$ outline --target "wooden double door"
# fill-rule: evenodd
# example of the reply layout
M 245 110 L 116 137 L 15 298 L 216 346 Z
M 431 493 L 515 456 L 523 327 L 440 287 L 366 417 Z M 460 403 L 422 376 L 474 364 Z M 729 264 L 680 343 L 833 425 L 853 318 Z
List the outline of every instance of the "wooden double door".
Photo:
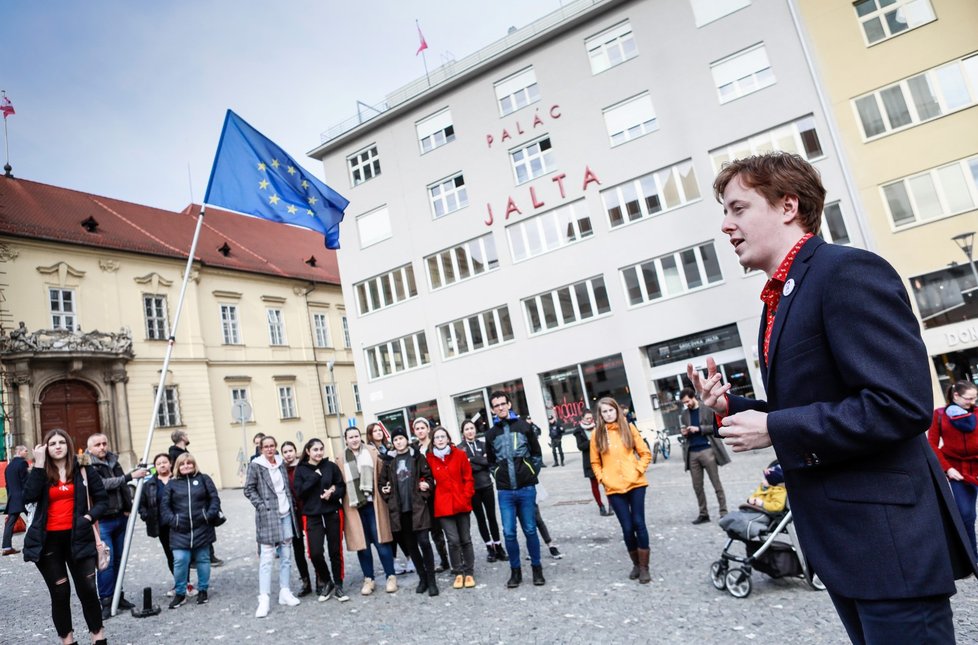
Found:
M 102 432 L 100 422 L 98 400 L 98 394 L 95 388 L 82 381 L 69 379 L 56 382 L 46 387 L 41 395 L 40 417 L 42 438 L 49 429 L 60 428 L 66 430 L 73 440 L 76 452 L 80 453 L 85 450 L 89 436 Z

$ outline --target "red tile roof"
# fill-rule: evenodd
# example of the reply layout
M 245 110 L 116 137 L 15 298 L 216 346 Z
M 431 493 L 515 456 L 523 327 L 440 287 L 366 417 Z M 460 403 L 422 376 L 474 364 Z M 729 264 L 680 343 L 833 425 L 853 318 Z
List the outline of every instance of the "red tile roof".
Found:
M 200 205 L 191 205 L 178 213 L 30 181 L 0 176 L 0 234 L 173 258 L 187 259 Z M 195 257 L 202 265 L 324 283 L 341 284 L 335 250 L 325 249 L 323 236 L 318 232 L 207 207 Z M 89 232 L 82 223 L 92 217 L 99 224 L 94 232 Z M 231 251 L 226 256 L 219 251 L 226 242 Z M 306 263 L 315 256 L 316 267 Z

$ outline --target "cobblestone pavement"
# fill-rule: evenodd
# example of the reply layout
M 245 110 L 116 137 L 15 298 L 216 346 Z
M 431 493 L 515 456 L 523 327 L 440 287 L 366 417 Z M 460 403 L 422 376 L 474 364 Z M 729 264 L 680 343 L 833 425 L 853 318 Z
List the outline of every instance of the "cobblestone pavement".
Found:
M 817 643 L 848 642 L 826 593 L 813 590 L 801 579 L 772 579 L 755 571 L 752 594 L 742 600 L 712 587 L 708 570 L 723 548 L 726 539 L 715 523 L 691 526 L 697 510 L 688 475 L 684 473 L 679 453 L 650 467 L 647 515 L 651 538 L 653 583 L 644 586 L 627 579 L 630 564 L 615 517 L 600 517 L 582 473 L 580 452 L 572 450 L 564 468 L 547 467 L 542 478 L 550 497 L 540 505 L 544 517 L 565 558 L 544 560 L 547 585 L 535 588 L 527 580 L 517 590 L 506 590 L 507 563 L 486 564 L 482 547 L 477 545 L 476 590 L 452 590 L 448 573 L 439 577 L 441 595 L 435 598 L 414 594 L 415 575 L 399 576 L 400 592 L 359 596 L 362 577 L 354 554 L 346 554 L 346 583 L 351 602 L 305 600 L 295 609 L 274 605 L 267 619 L 256 619 L 257 569 L 253 514 L 239 489 L 223 490 L 221 499 L 229 521 L 218 530 L 217 553 L 227 564 L 212 571 L 210 604 L 168 610 L 163 593 L 173 585 L 157 540 L 148 538 L 139 522 L 126 582 L 127 596 L 136 601 L 143 586 L 151 586 L 162 614 L 140 620 L 124 612 L 106 622 L 108 642 L 175 645 L 208 642 L 469 643 Z M 18 556 L 0 558 L 0 643 L 59 642 L 51 624 L 49 598 L 38 571 Z M 732 507 L 746 498 L 758 482 L 762 468 L 774 457 L 771 449 L 734 457 L 734 462 L 720 471 Z M 959 582 L 959 592 L 952 600 L 959 643 L 978 642 L 978 585 L 972 580 Z M 75 600 L 73 612 L 79 643 L 89 642 L 79 606 Z M 716 518 L 716 501 L 707 483 L 712 515 Z M 473 521 L 474 544 L 481 542 Z

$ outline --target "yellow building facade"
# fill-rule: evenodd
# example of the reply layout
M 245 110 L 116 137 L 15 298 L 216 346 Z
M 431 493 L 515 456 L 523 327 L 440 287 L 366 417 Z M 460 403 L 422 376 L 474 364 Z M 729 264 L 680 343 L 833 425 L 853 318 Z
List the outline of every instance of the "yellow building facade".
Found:
M 923 326 L 923 335 L 934 364 L 936 403 L 942 401 L 945 388 L 960 378 L 978 383 L 978 270 L 975 266 L 974 238 L 978 223 L 978 3 L 955 0 L 859 0 L 855 2 L 792 0 L 810 45 L 814 66 L 836 125 L 841 147 L 847 158 L 869 234 L 871 248 L 887 258 L 904 278 Z
M 343 429 L 351 423 L 363 427 L 335 255 L 324 248 L 321 234 L 208 208 L 179 320 L 175 316 L 198 208 L 173 213 L 11 178 L 0 178 L 0 270 L 3 275 L 2 319 L 7 328 L 0 344 L 0 359 L 4 372 L 4 411 L 9 444 L 35 445 L 51 427 L 66 427 L 80 449 L 92 432 L 105 432 L 125 467 L 141 458 L 152 421 L 156 427 L 150 455 L 168 450 L 172 430 L 187 431 L 191 450 L 220 486 L 240 486 L 243 467 L 253 453 L 252 438 L 258 431 L 299 445 L 313 437 L 328 439 L 328 451 L 337 454 Z M 154 413 L 153 405 L 171 333 L 175 341 L 160 408 Z M 233 416 L 234 402 L 247 401 L 250 413 L 241 424 Z

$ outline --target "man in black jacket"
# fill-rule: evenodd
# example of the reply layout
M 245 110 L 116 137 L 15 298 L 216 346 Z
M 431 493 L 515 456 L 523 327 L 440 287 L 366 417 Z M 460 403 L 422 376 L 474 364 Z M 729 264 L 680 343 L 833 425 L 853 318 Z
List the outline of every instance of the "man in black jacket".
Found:
M 495 424 L 486 434 L 486 456 L 491 471 L 496 481 L 503 531 L 511 569 L 511 576 L 507 583 L 507 588 L 517 588 L 522 580 L 519 545 L 516 532 L 517 517 L 524 534 L 531 561 L 534 585 L 545 585 L 540 556 L 540 546 L 535 516 L 537 475 L 543 464 L 542 455 L 537 436 L 526 422 L 513 413 L 510 398 L 505 392 L 497 391 L 489 396 Z
M 14 457 L 9 462 L 5 471 L 6 487 L 7 492 L 6 517 L 2 540 L 2 555 L 12 555 L 20 552 L 12 547 L 12 539 L 14 527 L 21 513 L 26 511 L 23 499 L 23 488 L 27 478 L 29 469 L 26 459 L 29 449 L 23 445 L 17 445 L 14 450 Z
M 108 496 L 108 509 L 99 521 L 99 530 L 102 541 L 109 546 L 111 558 L 110 566 L 103 571 L 98 571 L 97 582 L 98 590 L 103 609 L 103 620 L 111 617 L 111 605 L 120 566 L 127 522 L 132 506 L 131 494 L 128 485 L 130 481 L 144 477 L 149 474 L 147 469 L 139 467 L 128 473 L 124 471 L 118 462 L 118 456 L 109 450 L 107 437 L 103 434 L 94 434 L 88 438 L 86 451 L 81 465 L 90 465 L 99 475 Z M 119 605 L 119 609 L 131 609 L 134 605 L 121 597 Z

